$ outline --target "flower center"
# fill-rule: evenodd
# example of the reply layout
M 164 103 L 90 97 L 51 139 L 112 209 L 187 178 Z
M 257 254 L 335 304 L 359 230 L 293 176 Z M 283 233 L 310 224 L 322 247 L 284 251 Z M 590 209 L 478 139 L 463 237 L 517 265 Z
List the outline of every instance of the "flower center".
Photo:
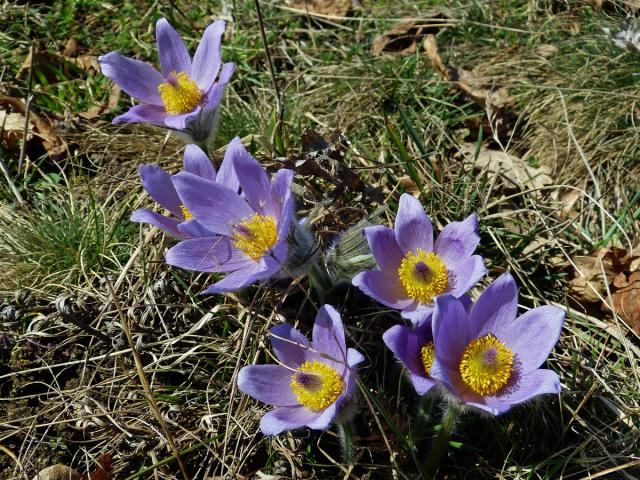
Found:
M 430 373 L 431 367 L 434 361 L 435 355 L 434 346 L 433 342 L 430 341 L 423 345 L 420 351 L 420 357 L 426 374 L 429 375 Z
M 306 361 L 301 365 L 291 377 L 291 381 L 290 385 L 300 404 L 309 409 L 315 412 L 320 411 L 333 404 L 344 391 L 344 383 L 337 371 L 328 365 L 315 360 L 312 362 Z
M 183 215 L 185 221 L 193 218 L 193 214 L 191 214 L 191 213 L 184 204 L 179 206 Z
M 421 303 L 426 304 L 432 302 L 433 298 L 446 290 L 448 281 L 448 273 L 445 265 L 438 255 L 432 252 L 425 252 L 419 247 L 415 254 L 412 252 L 407 252 L 404 257 L 398 270 L 398 275 L 402 286 L 406 294 L 412 299 Z
M 202 99 L 202 93 L 195 82 L 183 70 L 177 73 L 173 71 L 165 83 L 158 85 L 158 90 L 167 112 L 171 114 L 183 114 L 191 111 L 199 104 Z
M 500 391 L 508 382 L 512 373 L 514 356 L 512 351 L 493 335 L 489 334 L 481 338 L 474 340 L 467 345 L 461 357 L 459 368 L 464 383 L 479 395 L 493 395 Z
M 269 250 L 277 243 L 277 231 L 275 219 L 271 216 L 262 216 L 256 213 L 253 217 L 242 222 L 234 226 L 234 235 L 233 233 L 234 246 L 240 250 L 246 255 L 255 261 L 260 260 L 268 250 Z

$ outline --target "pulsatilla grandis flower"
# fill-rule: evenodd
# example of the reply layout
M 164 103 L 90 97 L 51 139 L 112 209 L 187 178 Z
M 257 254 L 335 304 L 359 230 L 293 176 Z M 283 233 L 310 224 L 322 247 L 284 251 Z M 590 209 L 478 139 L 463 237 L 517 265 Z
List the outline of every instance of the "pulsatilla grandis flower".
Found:
M 232 163 L 241 191 L 188 172 L 181 172 L 173 177 L 173 183 L 179 196 L 193 218 L 180 226 L 183 231 L 188 231 L 193 220 L 212 233 L 210 237 L 184 240 L 169 250 L 166 257 L 167 263 L 190 270 L 206 272 L 228 272 L 227 276 L 201 293 L 220 293 L 234 290 L 275 275 L 284 267 L 287 258 L 288 248 L 287 238 L 292 222 L 294 201 L 290 188 L 294 172 L 286 169 L 279 170 L 271 182 L 262 166 L 244 149 L 239 139 L 235 138 L 227 147 L 227 155 Z
M 141 180 L 144 188 L 157 203 L 169 211 L 169 215 L 164 215 L 145 209 L 138 209 L 132 213 L 131 221 L 151 224 L 178 238 L 209 237 L 214 234 L 201 226 L 195 221 L 189 222 L 184 229 L 181 224 L 194 218 L 182 201 L 172 182 L 172 175 L 166 172 L 156 165 L 144 165 L 139 168 Z M 226 155 L 221 165 L 219 172 L 217 172 L 206 154 L 197 145 L 189 144 L 185 150 L 183 171 L 196 175 L 204 179 L 238 189 L 238 183 L 230 158 Z
M 365 227 L 364 232 L 379 269 L 361 272 L 351 282 L 372 298 L 387 306 L 400 310 L 403 317 L 411 319 L 414 323 L 433 309 L 435 299 L 440 295 L 447 294 L 459 297 L 466 293 L 485 275 L 486 271 L 482 257 L 473 253 L 479 242 L 477 230 L 477 217 L 474 213 L 462 222 L 453 222 L 445 226 L 434 244 L 432 224 L 418 200 L 409 194 L 403 194 L 400 199 L 394 230 L 384 226 Z
M 437 299 L 433 319 L 433 332 L 436 356 L 430 371 L 431 376 L 441 382 L 460 401 L 496 415 L 506 412 L 513 406 L 524 402 L 539 394 L 560 392 L 560 383 L 557 374 L 551 370 L 538 368 L 547 358 L 560 336 L 565 314 L 563 310 L 552 306 L 544 306 L 532 309 L 517 318 L 517 286 L 510 274 L 505 273 L 487 288 L 468 312 L 460 301 L 452 296 L 442 296 Z
M 221 40 L 225 27 L 224 21 L 220 20 L 208 26 L 192 60 L 181 38 L 165 18 L 160 18 L 156 24 L 156 38 L 161 69 L 159 73 L 153 66 L 145 62 L 128 58 L 114 51 L 99 57 L 102 73 L 114 82 L 127 93 L 142 102 L 113 120 L 114 124 L 125 122 L 146 122 L 171 129 L 184 135 L 190 143 L 206 143 L 211 135 L 215 126 L 218 105 L 222 98 L 225 87 L 232 75 L 236 65 L 227 62 L 221 66 Z
M 431 377 L 430 372 L 435 356 L 432 328 L 432 312 L 430 312 L 421 319 L 414 329 L 403 325 L 396 325 L 387 330 L 383 335 L 383 341 L 407 369 L 412 383 L 417 393 L 423 395 L 438 383 Z
M 324 305 L 319 310 L 312 332 L 312 342 L 288 324 L 282 324 L 270 329 L 271 344 L 280 363 L 271 365 L 253 365 L 242 368 L 238 376 L 238 388 L 244 393 L 260 401 L 278 407 L 262 417 L 260 427 L 263 434 L 270 435 L 307 426 L 313 429 L 326 430 L 332 422 L 340 422 L 348 407 L 355 382 L 356 366 L 365 359 L 358 351 L 346 347 L 343 325 L 339 314 L 331 305 Z

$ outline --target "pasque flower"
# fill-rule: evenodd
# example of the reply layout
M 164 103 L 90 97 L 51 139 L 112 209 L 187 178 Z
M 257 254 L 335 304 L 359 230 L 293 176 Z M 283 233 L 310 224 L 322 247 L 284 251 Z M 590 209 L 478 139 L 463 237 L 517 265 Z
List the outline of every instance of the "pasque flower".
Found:
M 462 222 L 453 222 L 444 227 L 434 245 L 432 224 L 418 200 L 409 194 L 403 194 L 400 199 L 394 230 L 384 226 L 365 227 L 364 232 L 379 269 L 361 272 L 351 282 L 368 295 L 383 304 L 401 311 L 401 315 L 415 322 L 433 309 L 435 299 L 440 295 L 447 294 L 459 297 L 466 293 L 485 275 L 486 271 L 482 257 L 473 253 L 479 242 L 477 230 L 477 217 L 474 213 Z
M 156 24 L 156 38 L 161 68 L 161 73 L 148 63 L 128 58 L 114 51 L 99 57 L 102 73 L 113 81 L 128 94 L 142 102 L 113 120 L 114 124 L 125 122 L 147 122 L 155 125 L 169 128 L 184 135 L 190 143 L 207 143 L 215 128 L 217 109 L 227 83 L 230 79 L 235 68 L 234 63 L 226 63 L 221 66 L 221 40 L 225 27 L 225 21 L 219 20 L 208 26 L 192 60 L 181 38 L 165 18 L 160 18 Z
M 383 340 L 386 345 L 404 365 L 409 373 L 412 384 L 419 395 L 423 395 L 437 383 L 429 374 L 435 357 L 435 353 L 432 330 L 432 313 L 430 312 L 413 328 L 402 325 L 396 325 L 387 330 L 383 335 Z
M 238 289 L 260 280 L 270 277 L 281 271 L 287 259 L 288 247 L 287 237 L 292 225 L 294 200 L 290 188 L 294 172 L 286 169 L 279 170 L 271 182 L 262 167 L 245 149 L 237 137 L 227 146 L 227 155 L 232 163 L 240 188 L 222 184 L 189 172 L 179 172 L 172 180 L 179 197 L 193 218 L 180 225 L 180 230 L 190 234 L 192 227 L 203 227 L 212 233 L 208 237 L 185 239 L 169 250 L 166 256 L 167 263 L 186 269 L 205 272 L 226 272 L 227 276 L 201 293 L 219 293 Z
M 506 412 L 513 406 L 527 401 L 536 395 L 560 392 L 560 384 L 557 374 L 551 370 L 538 368 L 546 359 L 559 339 L 565 316 L 564 310 L 551 306 L 544 306 L 532 309 L 518 317 L 517 312 L 518 293 L 515 282 L 509 273 L 504 273 L 486 289 L 468 312 L 461 301 L 450 295 L 438 297 L 433 317 L 433 335 L 435 347 L 435 358 L 429 374 L 440 382 L 460 401 L 496 415 Z
M 141 180 L 144 188 L 157 203 L 168 211 L 170 215 L 165 215 L 145 209 L 138 209 L 132 213 L 131 221 L 151 224 L 178 238 L 209 237 L 215 235 L 194 221 L 185 224 L 186 229 L 180 224 L 193 219 L 193 215 L 189 211 L 181 199 L 172 182 L 172 175 L 166 172 L 156 165 L 144 165 L 139 168 Z M 217 182 L 228 187 L 238 189 L 238 182 L 228 152 L 225 156 L 218 172 L 217 172 L 206 154 L 196 145 L 190 144 L 185 147 L 183 171 L 187 172 L 213 182 Z
M 282 432 L 307 426 L 313 429 L 326 430 L 333 421 L 338 421 L 346 408 L 355 383 L 356 366 L 365 359 L 358 351 L 346 347 L 343 325 L 339 314 L 331 305 L 324 305 L 319 310 L 313 327 L 311 343 L 297 330 L 287 324 L 278 325 L 270 330 L 271 343 L 280 364 L 246 366 L 240 370 L 237 381 L 238 387 L 242 392 L 260 401 L 277 407 L 262 417 L 260 427 L 264 435 L 275 435 Z

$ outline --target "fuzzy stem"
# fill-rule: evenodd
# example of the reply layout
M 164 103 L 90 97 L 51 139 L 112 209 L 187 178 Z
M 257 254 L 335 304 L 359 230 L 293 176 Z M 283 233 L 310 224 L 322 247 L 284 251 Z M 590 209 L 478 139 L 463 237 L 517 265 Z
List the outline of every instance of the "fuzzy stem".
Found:
M 350 465 L 353 461 L 354 456 L 355 452 L 355 448 L 353 438 L 353 426 L 351 421 L 346 421 L 338 424 L 338 428 L 341 447 L 342 461 L 344 465 Z
M 327 294 L 332 288 L 331 281 L 327 273 L 320 264 L 319 261 L 314 261 L 311 265 L 308 272 L 309 278 L 312 286 L 322 301 L 325 298 Z
M 459 414 L 459 410 L 453 406 L 449 406 L 445 411 L 442 417 L 441 424 L 441 429 L 433 443 L 430 451 L 424 464 L 424 469 L 428 475 L 428 478 L 434 479 L 438 467 L 442 457 L 447 451 L 450 436 L 452 432 Z

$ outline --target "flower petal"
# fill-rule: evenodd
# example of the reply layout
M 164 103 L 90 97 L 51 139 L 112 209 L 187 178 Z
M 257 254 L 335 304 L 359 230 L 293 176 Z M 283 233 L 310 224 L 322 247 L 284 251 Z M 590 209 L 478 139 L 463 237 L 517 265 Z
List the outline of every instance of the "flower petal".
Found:
M 243 367 L 238 373 L 237 384 L 239 390 L 255 399 L 267 404 L 277 406 L 294 406 L 299 405 L 297 398 L 290 387 L 291 379 L 293 372 L 285 367 L 280 365 L 252 365 Z
M 221 41 L 225 28 L 225 24 L 224 20 L 218 20 L 207 27 L 195 52 L 193 60 L 191 76 L 193 80 L 197 83 L 201 91 L 206 92 L 210 89 L 219 71 L 221 62 Z
M 236 192 L 238 192 L 240 187 L 239 183 L 234 167 L 232 156 L 232 152 L 227 148 L 224 157 L 217 174 L 217 183 L 223 185 Z
M 139 167 L 139 172 L 142 184 L 144 188 L 155 201 L 164 208 L 168 210 L 179 219 L 184 218 L 180 207 L 182 202 L 172 182 L 172 176 L 156 165 L 143 165 Z
M 173 183 L 180 197 L 188 209 L 201 225 L 215 233 L 231 237 L 233 236 L 233 226 L 245 218 L 253 216 L 253 210 L 249 207 L 244 199 L 234 191 L 222 185 L 186 172 L 181 172 L 172 177 Z
M 186 238 L 183 232 L 178 229 L 178 221 L 173 218 L 166 216 L 144 209 L 138 209 L 133 212 L 130 218 L 131 222 L 146 223 L 155 226 L 168 233 L 178 238 Z
M 166 262 L 171 265 L 194 271 L 205 272 L 225 272 L 238 270 L 252 266 L 253 262 L 247 258 L 244 254 L 233 247 L 231 241 L 228 237 L 217 236 L 206 238 L 196 238 L 184 240 L 171 248 L 166 254 Z
M 359 364 L 363 362 L 365 359 L 363 355 L 358 351 L 352 348 L 348 348 L 347 351 L 347 363 L 349 367 L 354 367 Z
M 508 272 L 503 274 L 485 289 L 473 306 L 470 313 L 470 327 L 473 338 L 479 338 L 485 335 L 499 331 L 504 327 L 509 327 L 515 319 L 517 314 L 517 307 L 518 295 L 516 283 L 511 275 Z
M 405 254 L 400 249 L 397 244 L 394 231 L 386 226 L 381 226 L 367 227 L 363 231 L 375 260 L 381 270 L 388 270 L 396 274 Z
M 413 325 L 417 325 L 421 323 L 425 318 L 429 317 L 433 314 L 435 303 L 432 303 L 427 305 L 413 301 L 410 305 L 403 309 L 402 309 L 400 313 L 402 317 L 411 321 Z
M 239 269 L 227 275 L 226 277 L 210 286 L 199 294 L 203 295 L 208 294 L 216 294 L 228 292 L 240 289 L 252 284 L 256 281 L 255 269 L 256 270 L 255 265 L 251 265 L 246 268 Z
M 168 115 L 163 107 L 147 104 L 140 104 L 132 107 L 126 112 L 116 117 L 112 121 L 113 124 L 128 123 L 136 123 L 147 122 L 159 126 L 164 126 L 164 121 L 167 116 Z
M 282 432 L 300 428 L 307 425 L 317 419 L 321 414 L 307 409 L 301 406 L 296 407 L 280 407 L 273 410 L 264 415 L 260 422 L 260 430 L 265 435 L 276 435 Z
M 191 120 L 197 121 L 200 115 L 202 110 L 200 106 L 196 106 L 192 111 L 182 114 L 167 114 L 164 120 L 164 124 L 168 127 L 179 131 L 187 128 Z
M 178 226 L 179 231 L 185 236 L 189 238 L 193 238 L 212 237 L 216 235 L 209 230 L 205 228 L 194 219 L 193 219 L 182 222 Z
M 472 255 L 480 241 L 480 238 L 477 232 L 478 228 L 478 215 L 474 213 L 461 222 L 452 222 L 445 226 L 439 235 L 435 243 L 434 251 L 444 262 L 450 269 L 454 267 Z
M 352 284 L 357 287 L 370 297 L 383 304 L 392 308 L 399 309 L 405 308 L 415 302 L 408 298 L 401 285 L 397 275 L 393 275 L 386 272 L 372 270 L 361 272 L 352 279 Z
M 278 227 L 279 232 L 286 235 L 289 231 L 289 221 L 293 217 L 294 198 L 291 192 L 291 186 L 294 176 L 294 172 L 287 169 L 280 169 L 275 175 L 271 184 L 267 203 L 265 206 L 265 214 L 273 216 L 281 220 Z
M 101 70 L 103 74 L 114 82 L 124 91 L 132 97 L 150 104 L 163 107 L 163 103 L 160 95 L 158 91 L 158 85 L 164 81 L 163 77 L 153 66 L 148 63 L 126 57 L 116 52 L 111 52 L 98 58 L 101 66 Z
M 496 398 L 504 402 L 508 402 L 512 405 L 522 403 L 538 395 L 545 394 L 558 394 L 561 390 L 560 381 L 558 375 L 553 371 L 546 369 L 537 369 L 522 375 L 514 386 L 503 393 L 496 396 Z
M 160 18 L 156 24 L 156 39 L 159 57 L 163 75 L 168 78 L 172 73 L 184 72 L 188 75 L 191 75 L 191 60 L 186 47 L 180 36 L 165 18 Z
M 420 353 L 422 346 L 431 339 L 421 338 L 410 328 L 403 325 L 395 325 L 383 333 L 383 341 L 386 345 L 411 373 L 425 378 L 427 375 L 420 359 Z
M 330 405 L 322 411 L 318 417 L 307 423 L 307 427 L 317 430 L 327 430 L 336 416 L 337 411 L 339 404 L 340 398 L 339 400 Z
M 564 321 L 565 311 L 553 306 L 542 306 L 528 311 L 513 321 L 497 325 L 493 332 L 498 339 L 504 342 L 515 354 L 524 376 L 529 372 L 538 368 L 547 358 L 559 339 Z
M 284 323 L 275 326 L 270 329 L 270 339 L 272 346 L 277 358 L 284 364 L 295 369 L 299 368 L 301 364 L 313 357 L 309 340 L 296 329 L 289 324 Z
M 209 110 L 217 107 L 221 100 L 225 89 L 234 72 L 236 67 L 234 63 L 224 63 L 221 70 L 219 79 L 216 81 L 206 95 L 205 106 L 205 110 Z
M 397 243 L 403 253 L 411 251 L 415 252 L 419 247 L 425 251 L 433 251 L 433 231 L 431 222 L 429 218 L 426 214 L 419 200 L 411 195 L 406 193 L 401 195 L 395 222 L 394 230 Z
M 463 261 L 456 264 L 453 270 L 449 272 L 452 286 L 448 293 L 460 297 L 473 288 L 487 273 L 483 258 L 479 255 L 474 255 L 467 258 Z
M 237 136 L 227 145 L 227 151 L 231 157 L 234 165 L 234 169 L 238 178 L 242 191 L 248 202 L 256 212 L 263 214 L 265 206 L 268 200 L 271 186 L 268 176 L 263 168 L 249 153 L 244 147 Z
M 185 149 L 184 156 L 184 170 L 190 173 L 215 182 L 216 180 L 216 172 L 214 166 L 207 156 L 204 151 L 194 144 L 188 144 Z
M 343 324 L 340 315 L 332 305 L 323 305 L 319 310 L 316 317 L 312 332 L 312 346 L 320 358 L 324 361 L 330 361 L 341 376 L 347 366 L 347 352 Z
M 450 295 L 443 295 L 436 298 L 436 305 L 433 316 L 433 336 L 436 354 L 436 357 L 430 375 L 435 376 L 433 368 L 437 362 L 443 364 L 446 368 L 454 370 L 458 369 L 458 363 L 464 350 L 473 338 L 469 323 L 469 315 L 465 309 L 464 304 L 456 298 Z

